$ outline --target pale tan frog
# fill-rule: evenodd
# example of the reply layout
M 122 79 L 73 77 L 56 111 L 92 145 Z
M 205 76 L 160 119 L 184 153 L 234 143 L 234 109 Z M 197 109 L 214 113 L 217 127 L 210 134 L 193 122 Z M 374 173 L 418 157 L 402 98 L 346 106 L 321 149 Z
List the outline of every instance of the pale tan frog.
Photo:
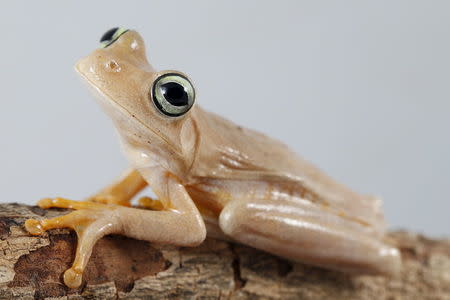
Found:
M 181 246 L 194 246 L 200 244 L 207 235 L 236 241 L 293 260 L 332 269 L 356 273 L 379 274 L 395 274 L 400 268 L 399 250 L 383 241 L 385 225 L 381 209 L 381 201 L 360 195 L 337 183 L 318 169 L 289 150 L 285 145 L 258 132 L 240 127 L 217 115 L 206 111 L 195 105 L 195 90 L 187 76 L 177 71 L 157 71 L 147 62 L 143 40 L 137 32 L 115 28 L 109 31 L 102 37 L 102 47 L 77 63 L 76 69 L 92 88 L 104 109 L 113 121 L 132 167 L 121 179 L 86 201 L 73 201 L 61 198 L 40 200 L 38 204 L 44 208 L 55 207 L 72 208 L 76 210 L 64 216 L 43 220 L 27 220 L 25 226 L 30 233 L 38 235 L 49 229 L 66 227 L 74 229 L 78 236 L 78 245 L 74 265 L 64 273 L 64 281 L 68 287 L 78 287 L 82 281 L 82 275 L 96 241 L 105 235 L 115 233 L 138 239 Z M 148 209 L 130 207 L 130 200 L 148 184 L 159 199 L 142 198 L 139 203 Z

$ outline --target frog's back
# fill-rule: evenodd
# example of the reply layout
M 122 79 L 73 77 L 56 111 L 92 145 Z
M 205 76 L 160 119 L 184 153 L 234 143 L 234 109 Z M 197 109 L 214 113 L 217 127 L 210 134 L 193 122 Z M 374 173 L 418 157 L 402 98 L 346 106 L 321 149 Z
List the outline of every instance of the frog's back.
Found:
M 284 144 L 257 131 L 245 128 L 234 123 L 220 116 L 213 113 L 207 112 L 196 106 L 196 120 L 201 134 L 200 138 L 199 153 L 201 159 L 197 160 L 199 166 L 200 163 L 207 162 L 202 168 L 204 173 L 210 173 L 206 169 L 211 170 L 211 167 L 217 164 L 215 167 L 224 171 L 235 170 L 273 171 L 285 173 L 292 173 L 296 168 L 298 157 Z
M 356 220 L 362 224 L 372 225 L 379 231 L 384 231 L 384 222 L 381 210 L 381 200 L 370 197 L 359 195 L 342 184 L 338 183 L 312 164 L 297 155 L 284 144 L 259 132 L 239 126 L 215 114 L 206 112 L 197 106 L 195 118 L 201 134 L 197 156 L 193 168 L 196 178 L 220 180 L 254 181 L 267 182 L 283 182 L 287 192 L 296 191 L 324 208 L 335 210 L 337 214 Z

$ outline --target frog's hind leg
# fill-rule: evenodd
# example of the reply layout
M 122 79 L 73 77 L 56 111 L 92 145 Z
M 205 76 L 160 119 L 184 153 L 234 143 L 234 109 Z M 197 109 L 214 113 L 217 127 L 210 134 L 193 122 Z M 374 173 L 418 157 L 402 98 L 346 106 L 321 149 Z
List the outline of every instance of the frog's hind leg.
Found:
M 115 182 L 104 188 L 99 192 L 86 200 L 96 202 L 107 204 L 115 204 L 125 206 L 131 206 L 130 202 L 134 196 L 142 190 L 148 185 L 146 181 L 137 170 L 133 169 L 129 169 L 117 180 Z
M 95 244 L 99 239 L 108 234 L 115 233 L 120 231 L 120 222 L 117 220 L 116 205 L 107 205 L 98 203 L 81 201 L 74 201 L 61 198 L 43 199 L 37 203 L 42 208 L 56 207 L 77 209 L 69 214 L 49 219 L 39 220 L 30 219 L 25 222 L 25 227 L 28 232 L 34 235 L 42 234 L 46 230 L 57 228 L 71 228 L 77 233 L 78 239 L 76 254 L 72 267 L 64 272 L 64 281 L 66 285 L 72 288 L 76 288 L 81 284 L 82 274 L 86 266 Z
M 133 197 L 145 188 L 148 184 L 147 182 L 137 170 L 133 169 L 128 169 L 118 180 L 106 187 L 96 194 L 88 198 L 87 201 L 108 204 L 113 204 L 131 207 L 131 201 Z M 145 196 L 138 200 L 139 205 L 145 208 L 156 210 L 162 210 L 164 207 L 161 201 Z
M 47 209 L 52 207 L 65 208 L 80 210 L 81 209 L 89 209 L 100 208 L 104 207 L 104 205 L 99 203 L 91 202 L 77 201 L 71 200 L 64 198 L 58 197 L 56 198 L 45 198 L 38 201 L 37 205 L 43 209 Z
M 277 200 L 233 201 L 226 205 L 220 215 L 219 222 L 221 229 L 234 240 L 283 257 L 310 264 L 347 272 L 357 273 L 393 275 L 400 270 L 400 255 L 397 249 L 384 243 L 374 231 L 362 224 L 343 218 L 329 210 L 313 203 L 297 199 L 297 201 Z

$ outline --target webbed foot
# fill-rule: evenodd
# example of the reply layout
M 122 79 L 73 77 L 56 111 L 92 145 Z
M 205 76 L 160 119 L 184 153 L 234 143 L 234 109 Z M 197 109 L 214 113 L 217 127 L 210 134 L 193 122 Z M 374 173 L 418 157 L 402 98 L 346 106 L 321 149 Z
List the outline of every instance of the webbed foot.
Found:
M 25 222 L 25 228 L 30 234 L 39 235 L 50 229 L 61 228 L 71 228 L 77 233 L 78 239 L 76 254 L 72 267 L 64 272 L 64 281 L 67 286 L 71 288 L 76 288 L 81 285 L 83 272 L 91 255 L 93 247 L 98 240 L 105 235 L 121 231 L 121 222 L 117 212 L 119 206 L 111 204 L 104 204 L 92 202 L 80 201 L 75 201 L 62 198 L 54 198 L 52 199 L 43 199 L 38 202 L 38 206 L 42 208 L 58 207 L 59 208 L 69 208 L 77 210 L 66 215 L 60 216 L 54 218 L 41 220 L 29 219 Z

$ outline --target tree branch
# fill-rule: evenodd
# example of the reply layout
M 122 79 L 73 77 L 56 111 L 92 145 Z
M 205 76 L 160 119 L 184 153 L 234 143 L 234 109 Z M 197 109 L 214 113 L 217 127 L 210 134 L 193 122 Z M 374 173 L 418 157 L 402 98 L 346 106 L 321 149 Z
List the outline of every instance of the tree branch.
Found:
M 403 252 L 403 268 L 401 276 L 397 279 L 369 276 L 354 277 L 340 273 L 290 262 L 251 248 L 208 238 L 201 246 L 194 248 L 179 248 L 153 245 L 147 242 L 116 236 L 105 237 L 97 243 L 84 276 L 84 284 L 78 289 L 70 290 L 62 282 L 62 274 L 70 265 L 73 259 L 76 243 L 76 236 L 68 230 L 53 230 L 40 237 L 29 236 L 23 229 L 23 222 L 28 218 L 40 218 L 61 215 L 66 210 L 57 209 L 45 210 L 35 207 L 17 204 L 0 204 L 0 299 L 10 299 L 14 297 L 25 299 L 43 299 L 47 297 L 54 299 L 110 298 L 155 299 L 306 299 L 450 299 L 450 240 L 432 240 L 419 235 L 405 232 L 396 232 L 389 234 Z

